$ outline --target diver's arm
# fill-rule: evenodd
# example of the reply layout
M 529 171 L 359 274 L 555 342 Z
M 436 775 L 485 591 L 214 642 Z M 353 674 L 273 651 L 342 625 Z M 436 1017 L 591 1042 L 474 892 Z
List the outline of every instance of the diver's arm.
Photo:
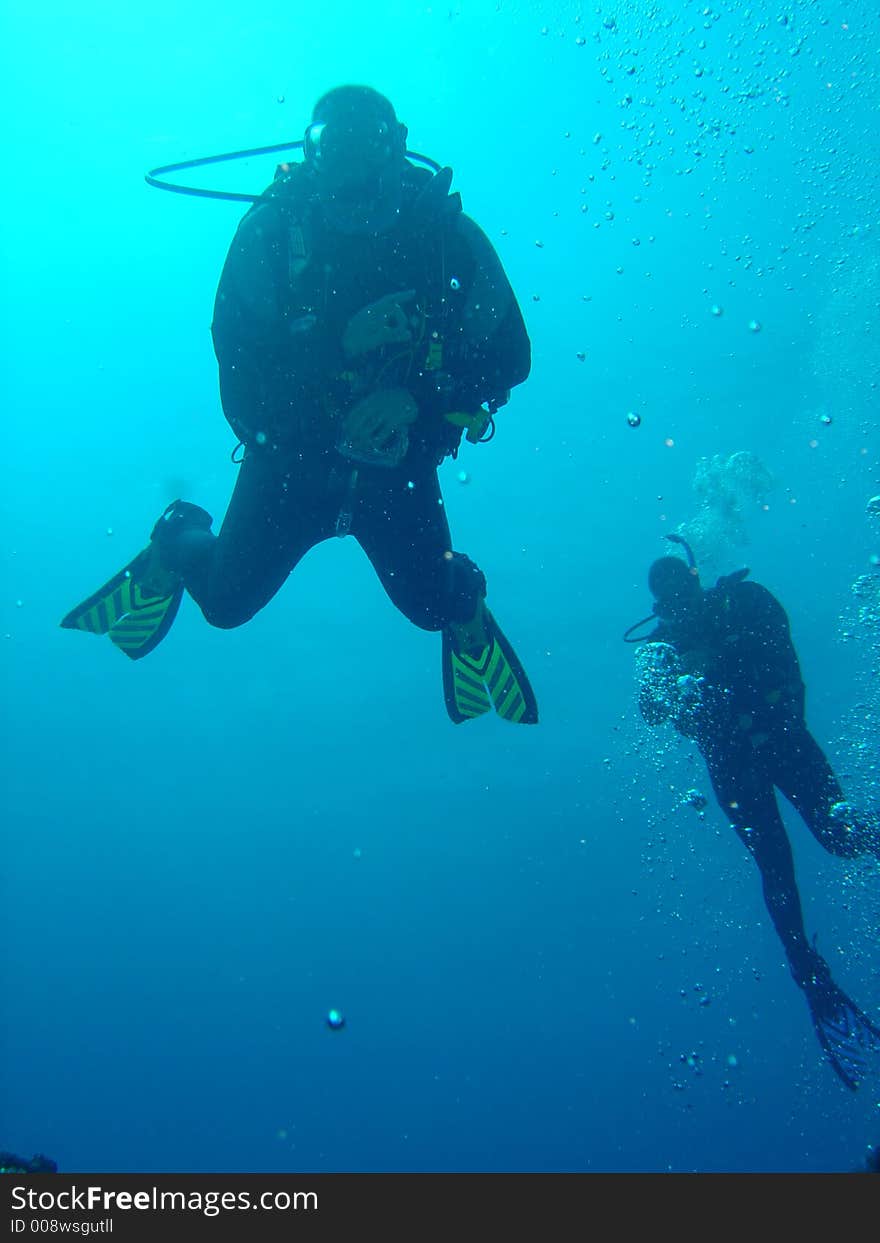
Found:
M 635 656 L 639 711 L 646 724 L 653 727 L 673 720 L 677 717 L 678 683 L 682 670 L 680 658 L 674 647 L 665 641 L 649 641 L 636 649 Z
M 221 399 L 226 416 L 239 438 L 251 445 L 261 433 L 271 442 L 294 430 L 304 410 L 315 404 L 328 378 L 338 372 L 342 355 L 341 342 L 331 342 L 314 315 L 289 313 L 294 300 L 289 292 L 288 219 L 274 204 L 264 204 L 248 213 L 239 226 L 228 253 L 217 290 L 212 327 L 214 349 L 218 361 Z
M 462 409 L 474 409 L 484 402 L 495 401 L 502 405 L 511 389 L 525 380 L 530 372 L 531 358 L 529 337 L 514 293 L 498 256 L 486 235 L 470 217 L 461 213 L 456 219 L 456 228 L 470 255 L 473 267 L 465 304 L 461 314 L 461 335 L 456 345 L 453 371 L 457 403 Z

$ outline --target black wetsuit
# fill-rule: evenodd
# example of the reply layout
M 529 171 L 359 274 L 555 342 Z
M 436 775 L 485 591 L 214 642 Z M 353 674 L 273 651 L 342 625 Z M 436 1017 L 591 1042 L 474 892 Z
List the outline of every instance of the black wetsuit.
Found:
M 762 878 L 765 901 L 799 984 L 815 967 L 815 958 L 806 937 L 791 848 L 777 804 L 776 789 L 784 793 L 824 849 L 837 856 L 850 857 L 876 847 L 867 828 L 845 814 L 844 794 L 823 751 L 808 730 L 805 718 L 805 690 L 785 611 L 768 589 L 734 575 L 703 594 L 700 612 L 686 627 L 662 622 L 652 638 L 674 646 L 686 671 L 702 679 L 699 705 L 679 728 L 696 742 L 705 759 L 717 802 L 757 862 Z M 835 804 L 841 805 L 837 816 L 831 814 Z
M 269 601 L 304 554 L 319 541 L 349 532 L 362 544 L 392 602 L 418 626 L 432 631 L 473 616 L 486 582 L 469 558 L 453 552 L 437 476 L 439 462 L 456 451 L 463 431 L 443 417 L 449 412 L 477 413 L 482 403 L 503 404 L 511 388 L 528 377 L 531 348 L 519 308 L 494 249 L 457 201 L 422 171 L 407 164 L 399 220 L 386 234 L 349 236 L 330 229 L 308 170 L 298 165 L 276 181 L 268 198 L 245 215 L 230 248 L 217 292 L 213 328 L 224 413 L 245 447 L 241 471 L 218 537 L 198 532 L 173 562 L 209 622 L 225 628 L 243 624 Z M 345 415 L 362 396 L 383 387 L 405 387 L 419 407 L 405 456 L 396 467 L 362 464 L 336 450 Z M 408 308 L 413 326 L 413 343 L 376 350 L 354 363 L 344 357 L 342 342 L 346 325 L 358 311 L 386 295 L 414 289 Z

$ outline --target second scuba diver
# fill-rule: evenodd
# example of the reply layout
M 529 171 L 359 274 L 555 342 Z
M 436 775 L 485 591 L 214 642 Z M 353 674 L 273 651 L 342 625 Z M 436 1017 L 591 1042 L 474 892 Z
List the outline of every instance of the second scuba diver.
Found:
M 722 577 L 713 588 L 702 589 L 691 550 L 680 536 L 668 536 L 685 548 L 688 560 L 668 555 L 651 564 L 648 585 L 656 601 L 651 616 L 627 630 L 626 640 L 639 643 L 639 709 L 650 726 L 670 721 L 678 732 L 695 742 L 705 761 L 718 805 L 756 862 L 761 874 L 765 903 L 786 954 L 794 980 L 805 995 L 817 1037 L 833 1068 L 848 1087 L 855 1089 L 865 1073 L 867 1053 L 880 1049 L 880 1031 L 834 982 L 828 965 L 806 936 L 791 847 L 776 800 L 777 788 L 786 796 L 819 843 L 831 854 L 847 859 L 864 853 L 880 854 L 880 824 L 875 817 L 858 816 L 847 801 L 828 760 L 806 725 L 805 689 L 785 610 L 767 588 L 746 579 L 747 569 Z M 654 618 L 659 624 L 644 640 L 630 637 Z

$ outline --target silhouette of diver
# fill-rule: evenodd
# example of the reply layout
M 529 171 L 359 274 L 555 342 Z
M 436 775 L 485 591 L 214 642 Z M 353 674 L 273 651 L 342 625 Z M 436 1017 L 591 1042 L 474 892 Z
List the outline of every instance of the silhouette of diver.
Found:
M 829 966 L 806 936 L 790 844 L 776 800 L 776 788 L 786 796 L 825 851 L 845 859 L 869 852 L 880 856 L 880 824 L 875 817 L 858 817 L 846 799 L 827 758 L 806 725 L 804 685 L 785 610 L 767 588 L 746 579 L 747 569 L 723 577 L 708 591 L 701 586 L 691 550 L 680 536 L 670 538 L 685 546 L 688 562 L 672 555 L 658 559 L 649 569 L 649 587 L 656 600 L 651 615 L 626 631 L 626 641 L 641 642 L 639 708 L 649 726 L 670 721 L 679 733 L 695 741 L 705 761 L 718 805 L 752 855 L 761 873 L 765 903 L 785 950 L 793 977 L 805 995 L 818 1039 L 836 1073 L 850 1090 L 856 1088 L 866 1072 L 866 1054 L 880 1049 L 880 1031 L 833 981 Z M 630 636 L 655 617 L 657 628 L 641 640 Z

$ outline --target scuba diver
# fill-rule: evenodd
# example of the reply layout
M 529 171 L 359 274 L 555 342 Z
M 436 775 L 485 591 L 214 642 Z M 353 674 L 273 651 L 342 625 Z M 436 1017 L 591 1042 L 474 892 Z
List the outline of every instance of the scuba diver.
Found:
M 462 435 L 475 444 L 494 435 L 494 415 L 530 372 L 531 346 L 522 315 L 498 255 L 450 187 L 452 171 L 406 150 L 407 131 L 388 99 L 367 86 L 340 86 L 319 99 L 302 143 L 303 161 L 278 165 L 275 179 L 242 218 L 225 260 L 216 295 L 212 327 L 223 412 L 239 440 L 240 470 L 219 534 L 212 534 L 210 514 L 183 499 L 169 505 L 154 526 L 149 545 L 134 560 L 62 620 L 62 626 L 104 634 L 132 660 L 150 653 L 168 632 L 185 588 L 211 625 L 227 629 L 246 623 L 275 595 L 304 554 L 322 540 L 352 534 L 363 548 L 393 604 L 419 628 L 441 632 L 443 681 L 447 712 L 456 724 L 494 709 L 511 723 L 536 724 L 539 710 L 527 675 L 486 604 L 486 577 L 468 557 L 453 549 L 436 470 L 446 456 L 456 457 Z
M 638 651 L 640 713 L 651 727 L 669 721 L 679 733 L 695 742 L 705 761 L 718 805 L 754 859 L 761 873 L 765 903 L 788 959 L 792 975 L 804 993 L 819 1042 L 840 1079 L 853 1090 L 864 1076 L 867 1052 L 880 1050 L 880 1031 L 832 980 L 830 969 L 806 935 L 791 848 L 777 802 L 776 790 L 782 791 L 824 850 L 845 859 L 869 852 L 880 856 L 880 821 L 859 817 L 850 806 L 824 753 L 808 729 L 805 717 L 805 689 L 785 610 L 766 588 L 748 579 L 745 569 L 720 578 L 712 589 L 702 588 L 691 549 L 680 535 L 666 537 L 684 546 L 687 562 L 676 556 L 664 556 L 651 565 L 647 582 L 655 601 L 652 614 L 628 629 L 625 641 L 644 644 Z M 653 619 L 659 624 L 643 638 L 632 636 Z

